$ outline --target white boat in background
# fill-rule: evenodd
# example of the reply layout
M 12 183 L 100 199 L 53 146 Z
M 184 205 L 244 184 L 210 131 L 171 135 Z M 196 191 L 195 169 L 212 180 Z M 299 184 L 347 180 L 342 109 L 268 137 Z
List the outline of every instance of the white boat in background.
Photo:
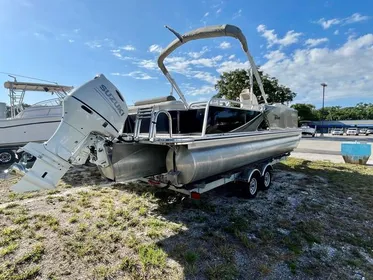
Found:
M 62 112 L 62 103 L 63 99 L 72 89 L 72 87 L 51 84 L 29 83 L 13 81 L 15 82 L 6 81 L 3 86 L 9 90 L 10 104 L 10 110 L 11 118 L 0 119 L 0 164 L 5 164 L 10 163 L 16 159 L 16 150 L 30 142 L 44 142 L 50 138 L 56 130 L 61 120 Z M 23 106 L 24 95 L 29 91 L 34 92 L 46 92 L 57 95 L 57 98 L 40 102 L 25 108 Z

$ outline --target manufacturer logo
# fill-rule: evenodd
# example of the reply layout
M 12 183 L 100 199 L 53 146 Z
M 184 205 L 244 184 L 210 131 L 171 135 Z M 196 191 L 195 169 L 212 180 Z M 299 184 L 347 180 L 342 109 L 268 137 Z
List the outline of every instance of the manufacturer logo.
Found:
M 113 104 L 117 110 L 120 115 L 122 116 L 124 115 L 124 111 L 117 100 L 116 99 L 113 95 L 107 88 L 106 86 L 102 84 L 100 87 L 100 88 L 105 94 Z

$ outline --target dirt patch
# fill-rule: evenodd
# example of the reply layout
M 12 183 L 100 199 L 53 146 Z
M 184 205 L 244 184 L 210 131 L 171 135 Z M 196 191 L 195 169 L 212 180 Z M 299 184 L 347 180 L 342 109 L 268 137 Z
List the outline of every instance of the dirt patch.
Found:
M 94 186 L 96 180 L 101 180 L 96 169 L 75 170 L 64 179 L 56 192 L 40 192 L 31 197 L 16 196 L 9 192 L 10 182 L 0 181 L 1 200 L 0 211 L 0 279 L 10 279 L 15 276 L 21 279 L 237 279 L 347 279 L 371 279 L 373 275 L 372 263 L 373 259 L 373 224 L 373 189 L 370 183 L 373 177 L 373 169 L 366 167 L 290 159 L 276 168 L 274 182 L 270 190 L 259 193 L 255 199 L 249 200 L 243 196 L 243 190 L 232 184 L 228 185 L 206 194 L 199 203 L 193 202 L 181 195 L 140 184 L 118 184 L 104 188 Z M 86 187 L 74 186 L 75 175 L 87 174 L 77 185 L 84 181 Z

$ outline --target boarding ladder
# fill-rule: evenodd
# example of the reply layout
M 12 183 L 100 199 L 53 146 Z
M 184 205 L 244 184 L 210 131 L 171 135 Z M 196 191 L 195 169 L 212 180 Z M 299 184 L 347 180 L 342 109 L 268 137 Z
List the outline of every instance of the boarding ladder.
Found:
M 158 117 L 160 114 L 164 114 L 168 117 L 169 125 L 169 137 L 172 138 L 172 118 L 170 114 L 167 110 L 163 110 L 155 111 L 154 106 L 150 107 L 146 107 L 140 108 L 138 109 L 135 123 L 134 134 L 134 140 L 139 142 L 142 120 L 146 119 L 150 119 L 149 129 L 149 133 L 147 138 L 141 140 L 148 140 L 152 142 L 154 141 L 156 134 L 156 128 Z

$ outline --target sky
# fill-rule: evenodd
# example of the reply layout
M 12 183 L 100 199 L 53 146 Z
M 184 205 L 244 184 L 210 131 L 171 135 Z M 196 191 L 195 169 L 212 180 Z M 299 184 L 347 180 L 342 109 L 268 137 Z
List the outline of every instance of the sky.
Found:
M 171 87 L 156 65 L 158 54 L 176 37 L 163 26 L 170 26 L 181 34 L 203 26 L 229 24 L 238 26 L 247 38 L 249 48 L 257 64 L 265 71 L 298 94 L 293 103 L 310 103 L 319 108 L 322 102 L 322 88 L 319 83 L 327 82 L 325 106 L 352 106 L 359 102 L 373 102 L 373 2 L 366 0 L 344 1 L 337 0 L 291 1 L 268 0 L 264 1 L 234 0 L 199 1 L 191 0 L 136 1 L 106 0 L 0 0 L 0 72 L 12 73 L 78 87 L 101 73 L 114 83 L 123 94 L 129 105 L 138 100 L 169 95 Z M 165 63 L 189 102 L 209 99 L 215 92 L 214 86 L 221 73 L 239 68 L 247 68 L 248 64 L 238 41 L 232 38 L 214 38 L 187 43 L 174 52 Z M 24 101 L 31 104 L 52 97 L 44 93 L 29 93 Z M 0 89 L 0 102 L 8 102 L 7 90 Z M 5 74 L 0 74 L 1 83 L 12 79 Z M 17 81 L 33 81 L 19 76 Z

